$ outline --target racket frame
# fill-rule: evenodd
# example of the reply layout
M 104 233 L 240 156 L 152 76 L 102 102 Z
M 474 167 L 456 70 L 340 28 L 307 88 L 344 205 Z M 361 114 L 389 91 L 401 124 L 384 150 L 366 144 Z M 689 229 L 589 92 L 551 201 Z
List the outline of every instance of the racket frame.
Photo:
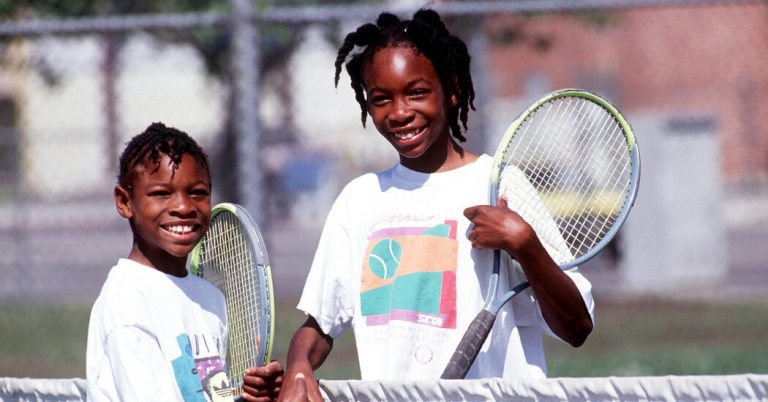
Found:
M 275 318 L 274 291 L 271 272 L 271 267 L 263 237 L 255 221 L 247 210 L 238 204 L 230 203 L 219 203 L 212 208 L 211 215 L 211 223 L 219 215 L 223 213 L 230 213 L 234 215 L 244 230 L 250 250 L 253 254 L 256 275 L 264 279 L 258 281 L 259 287 L 258 291 L 268 303 L 266 325 L 260 325 L 259 336 L 260 345 L 257 360 L 253 364 L 263 366 L 270 362 L 274 344 Z M 195 275 L 205 279 L 205 268 L 201 260 L 202 251 L 206 237 L 204 236 L 193 249 L 190 256 L 189 271 Z M 231 378 L 233 374 L 228 367 L 228 375 L 230 381 L 233 385 L 242 383 L 242 378 Z M 240 390 L 232 394 L 238 396 Z M 228 326 L 231 321 L 228 316 Z
M 630 201 L 623 207 L 615 222 L 603 238 L 586 253 L 572 260 L 559 265 L 560 269 L 565 271 L 576 267 L 588 261 L 598 254 L 616 235 L 622 227 L 634 204 L 639 186 L 640 174 L 640 156 L 633 130 L 621 113 L 611 104 L 596 94 L 581 89 L 567 88 L 549 93 L 529 106 L 518 119 L 512 122 L 506 131 L 495 153 L 489 185 L 489 203 L 494 206 L 497 204 L 500 181 L 500 176 L 504 166 L 505 149 L 509 146 L 519 127 L 525 122 L 528 117 L 542 106 L 559 98 L 570 97 L 578 97 L 587 99 L 608 111 L 620 126 L 625 136 L 631 165 L 630 182 L 626 199 Z M 495 315 L 506 302 L 530 286 L 529 282 L 522 282 L 499 297 L 495 297 L 498 287 L 501 259 L 501 250 L 494 250 L 493 270 L 484 307 Z
M 507 129 L 495 153 L 489 185 L 489 203 L 496 207 L 499 194 L 500 176 L 505 163 L 506 150 L 520 127 L 530 115 L 547 103 L 563 97 L 578 97 L 587 99 L 608 111 L 620 126 L 625 137 L 631 165 L 629 186 L 624 205 L 612 226 L 601 240 L 586 253 L 568 262 L 558 265 L 563 270 L 572 269 L 594 257 L 598 253 L 612 240 L 621 228 L 634 204 L 639 186 L 640 172 L 640 157 L 635 136 L 629 124 L 615 107 L 600 97 L 590 92 L 579 89 L 568 88 L 551 92 L 529 106 Z M 501 295 L 497 295 L 499 282 L 502 250 L 496 249 L 493 255 L 493 269 L 482 309 L 470 324 L 441 376 L 442 379 L 460 379 L 464 378 L 493 327 L 497 314 L 503 305 L 515 296 L 530 286 L 529 282 L 523 282 Z

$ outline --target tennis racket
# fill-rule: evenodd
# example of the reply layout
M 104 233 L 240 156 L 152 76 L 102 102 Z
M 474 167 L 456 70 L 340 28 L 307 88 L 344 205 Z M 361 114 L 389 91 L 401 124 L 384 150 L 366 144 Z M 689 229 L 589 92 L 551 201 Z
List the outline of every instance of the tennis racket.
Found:
M 254 220 L 246 210 L 238 204 L 224 203 L 215 206 L 212 210 L 210 227 L 206 233 L 193 250 L 190 262 L 190 271 L 212 283 L 225 295 L 228 329 L 227 374 L 232 385 L 231 389 L 222 392 L 231 392 L 231 396 L 239 396 L 242 392 L 242 379 L 247 368 L 265 365 L 270 362 L 273 344 L 274 328 L 274 297 L 269 259 L 263 238 Z
M 634 202 L 639 184 L 640 158 L 635 137 L 629 125 L 616 108 L 595 94 L 575 89 L 566 89 L 553 92 L 532 104 L 507 130 L 496 152 L 489 185 L 489 203 L 494 206 L 500 195 L 506 196 L 509 208 L 515 211 L 531 225 L 549 254 L 562 270 L 568 270 L 589 260 L 608 244 L 623 224 Z M 469 326 L 441 377 L 445 379 L 463 379 L 491 331 L 498 312 L 505 303 L 530 286 L 527 281 L 502 294 L 498 294 L 501 251 L 495 249 L 492 273 L 484 307 Z

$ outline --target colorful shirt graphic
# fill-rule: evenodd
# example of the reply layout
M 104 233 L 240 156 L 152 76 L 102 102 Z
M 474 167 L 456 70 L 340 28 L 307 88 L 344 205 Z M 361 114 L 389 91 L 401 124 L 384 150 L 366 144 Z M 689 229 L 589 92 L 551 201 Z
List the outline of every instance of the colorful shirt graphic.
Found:
M 226 368 L 218 355 L 211 353 L 206 357 L 194 357 L 201 355 L 199 344 L 196 352 L 194 351 L 189 338 L 185 333 L 177 337 L 177 341 L 182 352 L 181 356 L 172 361 L 176 379 L 185 402 L 232 401 L 232 390 L 226 374 Z
M 406 321 L 431 326 L 445 328 L 456 328 L 456 275 L 458 244 L 456 238 L 457 222 L 452 220 L 432 227 L 406 227 L 385 229 L 375 232 L 370 236 L 364 260 L 361 284 L 361 310 L 368 326 L 384 325 L 391 320 Z

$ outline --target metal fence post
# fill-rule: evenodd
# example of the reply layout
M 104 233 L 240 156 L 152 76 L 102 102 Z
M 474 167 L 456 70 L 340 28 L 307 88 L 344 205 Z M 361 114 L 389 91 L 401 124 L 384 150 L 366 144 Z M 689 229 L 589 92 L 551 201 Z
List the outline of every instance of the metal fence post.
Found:
M 235 144 L 237 165 L 236 172 L 237 194 L 239 201 L 252 215 L 259 225 L 264 225 L 263 202 L 263 189 L 259 147 L 260 126 L 258 116 L 258 104 L 257 89 L 259 72 L 258 67 L 259 63 L 258 34 L 256 26 L 254 10 L 250 0 L 230 0 L 233 26 L 233 50 L 232 54 L 234 85 L 234 122 L 236 143 Z

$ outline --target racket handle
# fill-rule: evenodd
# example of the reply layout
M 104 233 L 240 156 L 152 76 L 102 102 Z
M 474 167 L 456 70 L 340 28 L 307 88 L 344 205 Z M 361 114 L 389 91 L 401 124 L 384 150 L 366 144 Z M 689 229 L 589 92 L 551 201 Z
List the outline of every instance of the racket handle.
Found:
M 463 379 L 466 375 L 470 367 L 476 358 L 483 344 L 487 338 L 492 328 L 496 318 L 495 314 L 483 309 L 478 314 L 471 324 L 461 340 L 457 348 L 441 376 L 441 379 Z

